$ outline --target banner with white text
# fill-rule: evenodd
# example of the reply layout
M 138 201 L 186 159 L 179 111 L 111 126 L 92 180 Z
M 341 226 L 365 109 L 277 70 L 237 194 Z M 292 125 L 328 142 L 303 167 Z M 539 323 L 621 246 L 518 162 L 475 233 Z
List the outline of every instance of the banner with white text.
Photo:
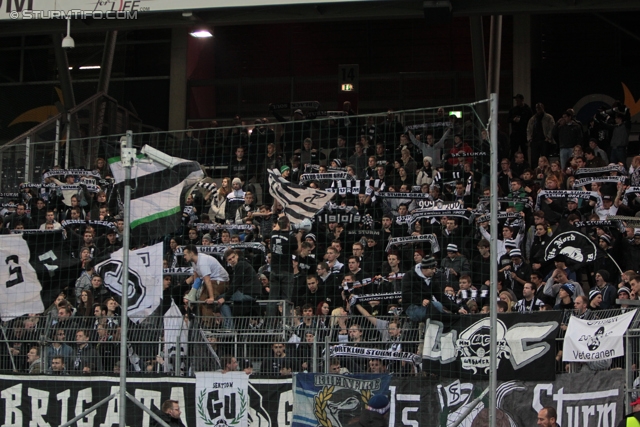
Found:
M 198 427 L 204 427 L 214 425 L 238 427 L 247 427 L 248 423 L 247 417 L 249 404 L 248 387 L 249 376 L 244 371 L 236 371 L 232 372 L 196 372 L 196 418 Z

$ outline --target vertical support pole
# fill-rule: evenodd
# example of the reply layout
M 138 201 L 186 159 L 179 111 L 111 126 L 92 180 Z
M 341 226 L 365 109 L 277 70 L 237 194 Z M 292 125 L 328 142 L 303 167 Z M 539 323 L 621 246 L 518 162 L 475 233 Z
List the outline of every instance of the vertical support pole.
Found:
M 128 300 L 129 262 L 130 234 L 130 211 L 131 189 L 131 169 L 135 160 L 135 155 L 131 155 L 130 149 L 132 149 L 132 131 L 129 130 L 121 141 L 121 158 L 125 173 L 124 212 L 123 251 L 123 266 L 122 281 L 121 316 L 120 369 L 120 395 L 119 399 L 120 407 L 119 417 L 121 426 L 126 426 L 126 372 L 128 355 L 127 338 L 128 314 Z
M 27 137 L 25 143 L 25 181 L 27 182 L 31 182 L 30 165 L 30 159 L 31 141 L 31 137 Z
M 56 120 L 55 142 L 54 153 L 54 165 L 59 165 L 59 160 L 60 138 L 60 132 L 61 122 L 59 118 L 58 120 Z
M 171 37 L 170 66 L 169 110 L 169 130 L 173 130 L 184 129 L 186 121 L 187 101 L 187 64 L 188 42 L 188 35 L 185 28 L 173 28 Z
M 471 41 L 475 95 L 477 100 L 487 99 L 487 72 L 485 54 L 483 23 L 483 16 L 470 16 Z M 487 103 L 477 104 L 476 108 L 479 117 L 482 123 L 487 123 L 489 119 L 489 113 Z
M 491 173 L 490 186 L 491 190 L 490 207 L 491 216 L 490 221 L 491 238 L 490 245 L 490 288 L 489 292 L 490 308 L 490 368 L 489 391 L 489 426 L 496 427 L 496 412 L 497 398 L 496 394 L 497 386 L 497 360 L 496 356 L 497 346 L 496 340 L 497 318 L 497 305 L 496 292 L 498 280 L 497 250 L 498 230 L 498 203 L 497 199 L 498 195 L 498 97 L 496 93 L 490 93 L 490 109 L 491 115 L 490 128 L 491 156 L 490 163 Z
M 69 165 L 70 147 L 71 125 L 70 121 L 71 119 L 71 115 L 67 113 L 66 133 L 65 154 L 65 169 L 69 169 Z
M 500 71 L 501 55 L 502 20 L 502 15 L 491 15 L 490 36 L 489 69 L 488 74 L 488 92 L 499 94 Z

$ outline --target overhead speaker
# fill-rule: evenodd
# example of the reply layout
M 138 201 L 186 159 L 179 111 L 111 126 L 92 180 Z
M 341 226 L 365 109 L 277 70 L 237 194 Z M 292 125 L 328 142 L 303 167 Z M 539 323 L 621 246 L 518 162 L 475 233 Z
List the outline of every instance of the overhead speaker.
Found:
M 425 0 L 423 3 L 423 10 L 426 23 L 430 25 L 445 24 L 452 22 L 452 12 L 453 8 L 450 0 Z

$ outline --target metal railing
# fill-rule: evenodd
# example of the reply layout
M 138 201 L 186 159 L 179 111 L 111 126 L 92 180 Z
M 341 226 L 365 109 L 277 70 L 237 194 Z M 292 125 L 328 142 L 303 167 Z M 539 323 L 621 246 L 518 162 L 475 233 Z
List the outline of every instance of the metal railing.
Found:
M 368 125 L 374 126 L 372 149 L 377 141 L 384 143 L 389 155 L 394 158 L 400 158 L 400 128 L 385 134 L 379 132 L 385 122 L 387 113 L 348 116 L 340 111 L 318 111 L 307 109 L 308 115 L 318 115 L 313 119 L 293 120 L 293 110 L 276 110 L 286 121 L 280 122 L 273 116 L 273 112 L 265 111 L 265 116 L 271 117 L 268 122 L 261 125 L 245 123 L 218 127 L 155 132 L 140 132 L 141 126 L 133 131 L 133 146 L 140 147 L 147 144 L 168 154 L 200 162 L 205 167 L 226 168 L 239 145 L 243 147 L 251 169 L 257 172 L 261 169 L 267 143 L 274 142 L 286 163 L 299 150 L 305 137 L 310 137 L 314 148 L 318 153 L 321 164 L 328 164 L 330 151 L 337 146 L 337 136 L 342 135 L 347 138 L 347 148 L 351 151 Z M 21 182 L 39 182 L 43 171 L 57 165 L 66 168 L 93 168 L 98 157 L 106 158 L 119 155 L 118 143 L 123 133 L 115 132 L 109 135 L 75 138 L 61 117 L 51 123 L 46 132 L 38 126 L 10 143 L 0 147 L 0 160 L 3 172 L 0 182 L 2 192 L 17 192 Z M 475 149 L 480 149 L 481 133 L 485 129 L 475 108 L 476 103 L 444 106 L 445 116 L 438 116 L 438 108 L 424 108 L 394 112 L 394 120 L 399 123 L 402 133 L 410 129 L 414 135 L 422 134 L 422 141 L 427 130 L 432 130 L 440 136 L 447 127 L 432 127 L 436 122 L 448 122 L 449 112 L 459 116 L 449 135 L 443 153 L 453 146 L 453 134 L 458 134 Z M 422 159 L 416 158 L 419 168 Z
M 206 317 L 190 314 L 178 318 L 165 316 L 149 316 L 138 322 L 134 319 L 128 323 L 128 360 L 125 369 L 131 373 L 160 373 L 171 376 L 194 376 L 196 371 L 210 371 L 224 368 L 225 361 L 230 357 L 236 358 L 240 369 L 252 369 L 253 374 L 276 375 L 293 372 L 342 372 L 361 373 L 379 369 L 400 376 L 417 375 L 424 335 L 424 325 L 389 316 L 378 316 L 375 321 L 388 322 L 395 319 L 400 321 L 401 335 L 383 340 L 386 323 L 376 326 L 364 317 L 352 318 L 347 327 L 336 318 L 315 316 L 305 319 L 290 305 L 275 318 L 263 317 L 261 310 L 252 316 L 233 317 L 233 328 L 227 328 L 226 319 L 220 316 Z M 73 316 L 67 319 L 58 319 L 50 312 L 42 315 L 19 318 L 3 323 L 0 340 L 0 372 L 25 374 L 30 371 L 29 352 L 33 346 L 39 349 L 39 362 L 32 372 L 60 374 L 52 363 L 55 356 L 62 356 L 64 361 L 64 375 L 116 374 L 123 368 L 119 362 L 119 317 L 102 318 Z M 636 378 L 636 367 L 640 365 L 640 316 L 636 315 L 625 337 L 626 357 L 614 359 L 608 369 L 626 369 L 628 376 L 626 388 L 634 397 L 640 387 L 640 379 Z M 367 349 L 409 352 L 415 355 L 415 362 L 388 360 L 374 356 L 354 356 L 334 353 L 335 346 L 345 345 Z M 612 309 L 592 312 L 588 319 L 605 319 L 622 314 L 627 309 Z M 558 360 L 557 371 L 570 373 L 593 368 L 572 363 L 565 364 Z M 557 338 L 556 354 L 561 350 L 566 329 L 562 327 Z M 567 326 L 575 312 L 571 311 L 564 311 L 562 324 Z M 78 352 L 78 346 L 86 341 L 88 352 Z M 357 334 L 349 332 L 357 324 Z

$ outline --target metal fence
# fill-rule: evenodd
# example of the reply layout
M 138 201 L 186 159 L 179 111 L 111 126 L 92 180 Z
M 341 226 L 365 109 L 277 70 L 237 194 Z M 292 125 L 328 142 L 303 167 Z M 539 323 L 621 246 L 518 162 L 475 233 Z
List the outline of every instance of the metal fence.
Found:
M 388 372 L 396 376 L 439 375 L 443 372 L 421 372 L 421 350 L 424 339 L 424 324 L 414 324 L 403 317 L 385 316 L 370 318 L 349 316 L 305 317 L 289 303 L 278 317 L 268 318 L 257 312 L 255 316 L 233 317 L 233 328 L 221 316 L 207 317 L 189 314 L 180 317 L 152 316 L 141 319 L 130 318 L 128 332 L 128 359 L 125 369 L 131 373 L 161 373 L 171 376 L 195 376 L 195 372 L 224 369 L 232 356 L 238 363 L 238 369 L 247 369 L 256 374 L 277 376 L 298 372 L 338 372 L 343 373 Z M 58 318 L 54 310 L 41 314 L 26 316 L 3 323 L 0 356 L 0 370 L 5 373 L 38 373 L 76 375 L 120 373 L 120 360 L 120 317 L 91 317 L 73 316 L 67 319 Z M 636 378 L 636 368 L 640 363 L 640 316 L 636 315 L 625 337 L 626 357 L 614 358 L 608 366 L 561 362 L 561 353 L 566 327 L 576 313 L 565 310 L 556 348 L 558 373 L 590 370 L 625 369 L 628 375 L 626 390 L 634 397 L 640 387 L 640 379 Z M 413 360 L 387 360 L 377 357 L 374 352 L 363 358 L 333 352 L 339 345 L 355 346 L 362 349 L 391 350 L 414 354 Z M 588 319 L 605 319 L 622 314 L 627 309 L 610 309 L 587 314 Z M 61 356 L 64 363 L 63 373 L 54 358 Z M 38 357 L 28 356 L 33 347 L 38 349 Z M 86 350 L 78 349 L 86 343 Z
M 223 176 L 229 171 L 229 165 L 237 147 L 244 147 L 250 169 L 258 172 L 262 166 L 268 143 L 274 142 L 284 162 L 289 162 L 303 147 L 303 138 L 311 137 L 313 149 L 317 151 L 320 165 L 330 164 L 329 154 L 337 145 L 337 139 L 340 134 L 346 138 L 346 147 L 352 152 L 355 144 L 365 135 L 374 150 L 376 142 L 384 143 L 387 154 L 394 158 L 400 158 L 400 135 L 408 130 L 423 142 L 427 131 L 432 131 L 439 138 L 450 126 L 451 130 L 442 153 L 453 147 L 453 134 L 458 134 L 478 152 L 481 148 L 485 123 L 479 117 L 478 102 L 433 108 L 426 108 L 362 115 L 350 115 L 342 111 L 320 111 L 303 107 L 307 116 L 315 118 L 294 119 L 294 110 L 281 110 L 265 111 L 265 116 L 245 119 L 226 126 L 210 127 L 212 123 L 200 123 L 201 128 L 158 132 L 133 132 L 133 146 L 140 147 L 147 144 L 168 154 L 200 162 L 212 175 Z M 40 182 L 42 173 L 55 166 L 67 168 L 94 168 L 97 158 L 107 158 L 119 155 L 119 139 L 124 134 L 116 133 L 101 136 L 74 138 L 68 132 L 69 126 L 62 126 L 62 121 L 58 119 L 47 132 L 33 133 L 0 148 L 0 159 L 3 172 L 0 178 L 0 191 L 6 193 L 17 192 L 21 182 Z M 415 159 L 420 164 L 422 159 Z

